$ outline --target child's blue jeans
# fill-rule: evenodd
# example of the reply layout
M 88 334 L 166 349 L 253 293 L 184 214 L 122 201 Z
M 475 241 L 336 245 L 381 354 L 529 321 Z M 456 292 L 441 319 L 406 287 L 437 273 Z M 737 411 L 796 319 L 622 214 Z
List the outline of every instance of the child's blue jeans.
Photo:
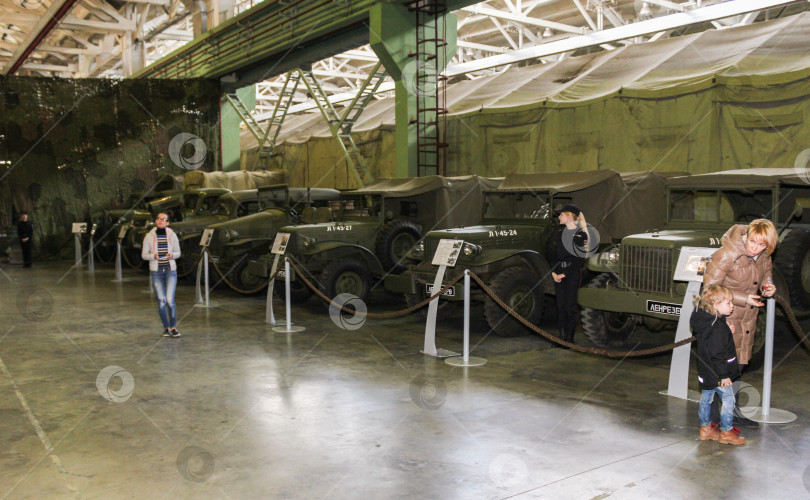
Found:
M 711 403 L 716 392 L 722 400 L 722 405 L 720 415 L 720 429 L 723 431 L 730 431 L 733 427 L 733 418 L 735 406 L 735 396 L 732 386 L 726 387 L 718 387 L 711 390 L 702 390 L 702 394 L 698 412 L 699 420 L 699 425 L 703 427 L 711 424 L 710 413 Z

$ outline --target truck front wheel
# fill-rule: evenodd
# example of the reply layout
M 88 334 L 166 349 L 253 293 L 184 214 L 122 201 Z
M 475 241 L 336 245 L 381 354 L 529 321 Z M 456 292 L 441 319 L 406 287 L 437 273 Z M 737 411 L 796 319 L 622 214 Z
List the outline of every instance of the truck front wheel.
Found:
M 624 345 L 635 328 L 635 322 L 632 315 L 628 314 L 585 308 L 581 309 L 581 322 L 586 337 L 596 346 L 602 348 L 618 347 Z M 615 286 L 617 278 L 611 274 L 605 272 L 592 280 L 588 283 L 587 288 L 607 288 Z
M 370 290 L 371 280 L 371 276 L 367 266 L 357 260 L 349 259 L 331 261 L 325 268 L 321 276 L 320 283 L 320 287 L 323 294 L 333 299 L 343 293 L 349 293 L 365 301 L 368 297 Z
M 543 316 L 544 300 L 543 288 L 539 280 L 531 270 L 520 266 L 514 266 L 497 273 L 489 285 L 493 292 L 515 312 L 536 326 Z M 488 325 L 495 334 L 502 337 L 515 337 L 528 335 L 529 330 L 491 298 L 487 296 L 485 300 L 484 312 Z

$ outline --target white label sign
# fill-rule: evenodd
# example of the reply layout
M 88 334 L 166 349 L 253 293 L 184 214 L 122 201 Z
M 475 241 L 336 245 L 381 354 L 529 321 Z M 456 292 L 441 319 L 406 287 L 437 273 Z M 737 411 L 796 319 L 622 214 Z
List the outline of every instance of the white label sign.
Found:
M 118 237 L 119 240 L 123 240 L 129 228 L 127 225 L 122 225 L 119 230 Z
M 286 247 L 288 243 L 290 235 L 289 233 L 277 233 L 276 238 L 271 249 L 271 253 L 274 254 L 282 255 L 286 252 Z
M 200 244 L 201 247 L 208 247 L 212 238 L 214 230 L 215 229 L 205 228 L 201 237 Z
M 76 222 L 72 223 L 72 233 L 77 234 L 83 234 L 87 232 L 87 223 L 79 223 Z
M 673 279 L 676 281 L 693 281 L 702 282 L 704 273 L 713 253 L 718 250 L 717 248 L 695 247 L 685 247 L 681 248 L 679 257 Z
M 445 265 L 450 267 L 454 267 L 463 246 L 463 240 L 458 240 L 442 239 L 439 243 L 438 247 L 432 261 L 432 265 Z

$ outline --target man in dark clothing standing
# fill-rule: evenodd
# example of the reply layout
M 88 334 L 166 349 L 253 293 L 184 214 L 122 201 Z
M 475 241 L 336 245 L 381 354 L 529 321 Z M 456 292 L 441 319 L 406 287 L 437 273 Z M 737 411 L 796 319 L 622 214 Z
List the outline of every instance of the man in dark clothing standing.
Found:
M 33 227 L 32 223 L 28 221 L 28 216 L 27 212 L 21 212 L 21 219 L 17 226 L 18 236 L 22 250 L 23 262 L 23 267 L 27 268 L 32 266 L 32 247 Z

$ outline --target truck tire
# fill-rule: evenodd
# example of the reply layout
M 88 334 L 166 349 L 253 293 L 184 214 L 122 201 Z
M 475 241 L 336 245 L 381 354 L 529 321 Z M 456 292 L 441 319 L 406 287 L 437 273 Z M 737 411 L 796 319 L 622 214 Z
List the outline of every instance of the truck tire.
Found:
M 581 319 L 582 327 L 587 338 L 596 346 L 602 348 L 611 348 L 623 346 L 636 327 L 633 316 L 628 314 L 605 311 L 588 308 L 581 308 Z M 597 276 L 587 284 L 587 288 L 606 288 L 610 285 L 615 285 L 617 278 L 609 273 L 604 273 Z
M 799 314 L 810 312 L 810 230 L 804 229 L 793 229 L 786 236 L 776 252 L 774 263 L 775 267 L 780 271 L 785 282 L 790 300 L 791 307 Z M 779 285 L 774 279 L 777 290 L 780 294 Z
M 244 291 L 255 289 L 267 281 L 264 277 L 254 275 L 253 273 L 248 272 L 249 259 L 244 258 L 228 271 L 228 278 L 233 284 L 237 288 Z M 260 290 L 251 294 L 251 296 L 262 292 Z
M 332 299 L 343 293 L 349 293 L 359 298 L 364 301 L 369 297 L 371 276 L 367 266 L 355 259 L 347 259 L 331 261 L 325 268 L 320 279 L 320 291 Z
M 295 280 L 290 282 L 290 298 L 292 304 L 301 304 L 306 302 L 313 294 L 312 290 L 300 279 Z M 274 286 L 275 292 L 282 300 L 286 300 L 285 283 L 283 280 L 278 280 Z
M 375 251 L 378 258 L 379 258 L 384 270 L 394 274 L 400 274 L 408 268 L 405 262 L 405 256 L 416 244 L 423 236 L 416 225 L 408 221 L 400 220 L 395 220 L 385 224 L 381 230 L 376 240 Z
M 530 269 L 522 266 L 512 266 L 496 274 L 490 284 L 490 289 L 517 313 L 533 324 L 537 324 L 543 316 L 544 304 L 544 294 L 540 281 Z M 524 336 L 530 333 L 530 330 L 517 320 L 487 295 L 484 307 L 485 317 L 490 328 L 496 335 L 503 337 L 513 337 Z

